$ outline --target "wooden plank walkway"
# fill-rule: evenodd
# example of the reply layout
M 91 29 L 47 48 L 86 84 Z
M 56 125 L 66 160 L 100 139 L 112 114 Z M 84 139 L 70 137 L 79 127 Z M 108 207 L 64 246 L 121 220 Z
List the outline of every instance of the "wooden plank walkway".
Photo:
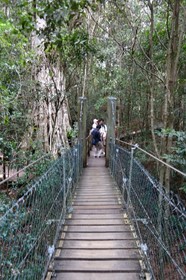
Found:
M 141 257 L 137 245 L 137 241 L 133 230 L 121 205 L 120 192 L 109 174 L 108 170 L 104 165 L 105 163 L 104 158 L 89 158 L 88 166 L 84 171 L 80 183 L 75 193 L 73 205 L 73 213 L 68 216 L 59 241 L 56 252 L 53 267 L 54 275 L 51 279 L 62 280 L 119 280 L 123 279 L 130 280 L 134 280 L 141 279 L 140 274 L 142 270 L 140 263 Z

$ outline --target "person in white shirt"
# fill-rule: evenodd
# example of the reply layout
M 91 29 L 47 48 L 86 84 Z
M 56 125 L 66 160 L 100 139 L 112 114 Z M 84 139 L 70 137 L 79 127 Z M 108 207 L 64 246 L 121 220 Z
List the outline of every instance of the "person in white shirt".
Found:
M 98 120 L 96 119 L 93 120 L 92 128 L 96 128 L 98 124 Z
M 102 141 L 104 146 L 106 145 L 106 141 L 107 131 L 107 127 L 105 123 L 104 125 L 104 119 L 100 119 L 98 122 L 101 127 L 99 131 L 100 131 Z

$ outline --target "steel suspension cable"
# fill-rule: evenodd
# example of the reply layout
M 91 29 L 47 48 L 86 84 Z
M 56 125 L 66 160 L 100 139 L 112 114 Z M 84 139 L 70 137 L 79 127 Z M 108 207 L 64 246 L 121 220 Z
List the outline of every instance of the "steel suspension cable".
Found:
M 110 166 L 111 172 L 122 192 L 124 204 L 129 200 L 128 212 L 141 244 L 138 245 L 144 253 L 145 258 L 145 262 L 151 275 L 152 279 L 161 276 L 161 279 L 169 279 L 172 274 L 175 280 L 184 279 L 186 275 L 185 268 L 185 262 L 186 256 L 184 248 L 186 239 L 185 234 L 185 224 L 186 214 L 184 205 L 176 203 L 181 202 L 178 197 L 176 201 L 167 195 L 165 190 L 157 180 L 153 178 L 143 166 L 132 155 L 132 151 L 122 148 L 122 143 L 129 145 L 137 150 L 138 146 L 120 140 L 121 146 L 113 144 L 110 157 Z M 151 154 L 142 149 L 140 149 L 150 155 L 151 157 Z M 131 161 L 133 161 L 132 169 L 131 166 Z
M 41 157 L 33 162 L 29 164 L 15 173 L 9 177 L 0 182 L 0 186 L 1 185 L 8 181 L 12 178 L 19 174 L 20 173 L 24 171 L 28 168 L 32 166 L 37 163 L 44 158 L 51 156 L 50 155 L 50 154 L 46 154 L 48 155 L 45 155 Z
M 117 139 L 116 139 L 118 142 L 123 143 L 132 147 L 134 147 L 146 154 L 158 161 L 165 165 L 166 166 L 170 168 L 183 176 L 186 177 L 186 173 L 185 173 L 181 171 L 169 164 L 158 158 L 152 154 L 139 147 L 139 145 L 137 144 L 133 144 Z

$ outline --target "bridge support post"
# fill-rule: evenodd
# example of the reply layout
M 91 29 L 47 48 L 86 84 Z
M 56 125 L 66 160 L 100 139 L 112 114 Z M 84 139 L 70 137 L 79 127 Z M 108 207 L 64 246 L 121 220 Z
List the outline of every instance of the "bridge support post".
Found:
M 82 153 L 83 161 L 83 167 L 86 167 L 87 165 L 87 159 L 86 142 L 86 117 L 87 119 L 86 112 L 87 110 L 86 97 L 79 97 L 79 116 L 78 131 L 78 135 L 79 141 L 82 145 L 82 149 L 83 149 Z
M 107 116 L 107 133 L 106 150 L 106 155 L 105 166 L 108 167 L 109 165 L 109 158 L 110 150 L 109 152 L 110 146 L 110 142 L 114 144 L 115 142 L 115 134 L 116 116 L 116 102 L 117 98 L 115 97 L 108 97 L 107 110 L 108 115 Z

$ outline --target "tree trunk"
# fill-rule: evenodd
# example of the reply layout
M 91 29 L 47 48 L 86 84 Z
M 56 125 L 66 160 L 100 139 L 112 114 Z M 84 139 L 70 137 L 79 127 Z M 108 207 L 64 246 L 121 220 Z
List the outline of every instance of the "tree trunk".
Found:
M 150 35 L 149 39 L 150 47 L 149 51 L 150 67 L 150 106 L 150 120 L 151 132 L 154 148 L 156 154 L 158 158 L 160 158 L 160 154 L 159 153 L 156 139 L 154 131 L 154 93 L 155 85 L 154 87 L 155 81 L 154 69 L 153 60 L 153 44 L 154 26 L 154 10 L 153 1 L 152 4 L 149 0 L 149 3 L 148 3 L 151 14 L 150 23 Z
M 179 21 L 180 7 L 180 0 L 173 0 L 172 3 L 172 15 L 170 35 L 169 43 L 167 52 L 166 69 L 165 92 L 165 100 L 163 117 L 164 129 L 167 130 L 167 129 L 172 130 L 173 128 L 174 117 L 173 114 L 173 97 L 176 86 L 177 79 L 178 63 L 182 38 L 182 32 L 180 29 Z M 161 148 L 162 155 L 167 154 L 167 155 L 171 154 L 172 142 L 172 137 L 170 136 L 163 135 L 162 139 Z M 170 190 L 170 171 L 168 167 L 162 167 L 160 177 L 161 183 L 165 183 L 164 184 L 168 193 Z
M 37 129 L 36 135 L 37 133 L 36 139 L 43 142 L 43 148 L 45 151 L 49 151 L 54 154 L 57 154 L 59 149 L 64 146 L 68 146 L 67 131 L 70 127 L 67 104 L 65 95 L 66 85 L 65 72 L 64 68 L 60 62 L 60 60 L 55 54 L 55 59 L 56 63 L 54 64 L 50 63 L 50 58 L 45 55 L 44 48 L 44 42 L 37 37 L 36 34 L 33 34 L 32 39 L 32 46 L 36 53 L 37 53 L 38 63 L 35 67 L 34 74 L 35 72 L 34 78 L 38 85 L 39 83 L 39 95 L 37 92 L 38 99 L 34 105 L 34 117 L 33 122 Z M 45 21 L 37 18 L 37 28 L 39 29 L 45 27 Z M 38 91 L 38 87 L 35 91 Z

